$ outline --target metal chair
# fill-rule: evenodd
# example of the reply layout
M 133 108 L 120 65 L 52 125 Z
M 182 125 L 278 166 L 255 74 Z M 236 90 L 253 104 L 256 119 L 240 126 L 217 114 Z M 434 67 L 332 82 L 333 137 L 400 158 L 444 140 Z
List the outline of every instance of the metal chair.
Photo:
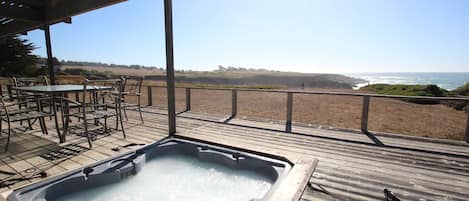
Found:
M 116 130 L 118 130 L 119 124 L 124 138 L 126 137 L 122 119 L 121 111 L 122 93 L 121 95 L 122 80 L 85 80 L 83 86 L 83 93 L 81 102 L 75 102 L 77 101 L 67 99 L 67 102 L 77 104 L 81 106 L 79 112 L 65 114 L 66 118 L 75 117 L 82 121 L 77 124 L 69 127 L 68 124 L 69 121 L 65 121 L 67 130 L 73 131 L 78 135 L 86 137 L 90 148 L 92 148 L 92 141 L 97 138 L 97 135 L 106 133 L 110 135 L 110 130 L 108 124 L 108 119 L 115 117 L 115 122 Z M 106 90 L 100 90 L 95 86 L 110 86 L 110 89 Z
M 17 122 L 28 121 L 28 125 L 29 129 L 32 129 L 32 124 L 37 120 L 39 120 L 41 130 L 43 134 L 48 134 L 46 123 L 44 118 L 53 115 L 53 114 L 45 112 L 41 106 L 43 101 L 49 101 L 48 97 L 44 98 L 28 99 L 21 101 L 5 101 L 3 97 L 0 96 L 0 131 L 3 132 L 2 127 L 2 123 L 6 122 L 8 127 L 7 134 L 7 142 L 5 148 L 5 152 L 8 151 L 9 144 L 12 131 L 12 123 Z
M 138 110 L 142 124 L 144 123 L 141 107 L 141 89 L 143 80 L 142 76 L 141 78 L 135 79 L 123 78 L 124 82 L 122 89 L 122 106 L 126 120 L 128 121 L 127 112 L 126 113 L 127 108 L 129 108 L 136 107 Z M 137 104 L 128 102 L 124 99 L 128 96 L 137 98 Z
M 48 78 L 45 76 L 40 76 L 38 77 L 14 77 L 12 78 L 14 82 L 15 86 L 19 87 L 28 86 L 48 85 L 50 84 Z
M 12 77 L 11 80 L 11 85 L 14 87 L 23 87 L 38 86 L 42 86 L 49 85 L 49 81 L 47 77 L 45 76 L 41 76 L 37 77 Z M 25 92 L 20 91 L 22 90 L 17 89 L 13 90 L 9 89 L 10 98 L 19 102 L 35 102 L 34 100 L 38 98 L 38 95 L 33 93 Z M 49 103 L 41 102 L 43 105 L 41 106 L 50 105 L 53 103 L 52 99 L 51 98 Z M 20 109 L 26 105 L 20 104 L 18 105 L 19 109 Z M 31 124 L 29 119 L 27 124 Z M 21 126 L 23 123 L 23 121 L 20 121 Z

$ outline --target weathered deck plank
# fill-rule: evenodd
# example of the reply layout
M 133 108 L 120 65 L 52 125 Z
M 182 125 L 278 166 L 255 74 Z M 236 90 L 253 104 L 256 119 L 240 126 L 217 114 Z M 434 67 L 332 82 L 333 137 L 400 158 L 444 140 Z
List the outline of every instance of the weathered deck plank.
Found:
M 360 133 L 293 125 L 292 133 L 281 132 L 285 125 L 249 120 L 233 119 L 223 124 L 226 115 L 213 115 L 194 112 L 178 114 L 177 122 L 179 135 L 280 155 L 295 159 L 307 158 L 312 159 L 319 159 L 319 165 L 310 180 L 312 186 L 304 192 L 301 201 L 318 200 L 383 200 L 383 188 L 391 189 L 401 200 L 467 200 L 469 196 L 469 146 L 462 143 L 380 134 L 370 136 Z M 12 149 L 7 153 L 0 154 L 0 170 L 17 174 L 21 176 L 27 176 L 26 170 L 32 168 L 43 170 L 52 176 L 86 165 L 96 162 L 120 153 L 138 148 L 134 147 L 123 149 L 119 152 L 111 151 L 112 148 L 130 143 L 150 143 L 167 136 L 167 119 L 166 112 L 155 108 L 145 108 L 145 125 L 140 124 L 137 113 L 129 111 L 129 120 L 125 123 L 127 138 L 123 140 L 122 133 L 116 132 L 110 136 L 100 138 L 94 142 L 94 148 L 67 158 L 49 161 L 39 156 L 44 153 L 60 149 L 66 145 L 59 145 L 55 132 L 51 128 L 48 136 L 41 135 L 38 130 L 15 134 L 12 140 Z M 87 147 L 86 142 L 81 138 L 70 136 L 69 143 Z M 33 179 L 17 183 L 9 188 L 14 188 L 39 180 Z M 0 179 L 5 180 L 12 176 L 0 174 Z

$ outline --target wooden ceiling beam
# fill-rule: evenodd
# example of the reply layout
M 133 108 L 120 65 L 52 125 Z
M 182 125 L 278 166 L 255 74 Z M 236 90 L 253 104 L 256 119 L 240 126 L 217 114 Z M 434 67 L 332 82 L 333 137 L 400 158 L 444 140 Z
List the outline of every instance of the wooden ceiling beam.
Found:
M 42 23 L 25 21 L 15 21 L 13 22 L 1 25 L 0 34 L 0 38 L 3 37 L 19 33 L 23 33 L 31 30 L 36 29 L 41 27 Z
M 55 21 L 59 20 L 61 21 L 66 18 L 77 15 L 94 10 L 105 7 L 122 2 L 126 1 L 128 0 L 89 0 L 69 1 L 65 1 L 51 0 L 46 8 L 46 15 L 45 17 L 47 21 Z
M 0 16 L 12 19 L 23 21 L 34 21 L 39 22 L 44 21 L 44 12 L 38 9 L 27 7 L 19 7 L 16 5 L 14 5 L 0 4 Z
M 51 25 L 62 22 L 71 23 L 71 17 L 77 15 L 94 10 L 116 4 L 128 0 L 46 0 L 20 0 L 4 1 L 0 0 L 0 2 L 5 2 L 0 4 L 0 18 L 5 17 L 11 19 L 15 19 L 15 21 L 3 24 L 0 24 L 0 37 L 2 37 L 25 32 L 40 28 L 45 24 Z
M 39 22 L 18 21 L 14 21 L 14 22 L 1 25 L 0 26 L 1 27 L 0 32 L 0 38 L 16 34 L 21 34 L 26 35 L 28 31 L 34 30 L 37 29 L 42 29 L 45 23 Z M 62 22 L 69 24 L 72 22 L 71 17 L 67 17 L 69 18 L 66 18 L 61 21 L 57 21 L 49 24 L 50 25 Z
M 47 3 L 47 0 L 14 0 L 12 1 L 20 4 L 27 5 L 27 6 L 32 8 L 43 9 Z

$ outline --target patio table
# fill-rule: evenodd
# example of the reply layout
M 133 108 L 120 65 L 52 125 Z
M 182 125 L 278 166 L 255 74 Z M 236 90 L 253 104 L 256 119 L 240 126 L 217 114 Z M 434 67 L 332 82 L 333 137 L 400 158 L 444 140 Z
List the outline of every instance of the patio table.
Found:
M 58 119 L 57 107 L 57 103 L 62 105 L 62 97 L 68 93 L 81 92 L 84 90 L 83 85 L 48 85 L 44 86 L 40 86 L 18 87 L 14 87 L 13 89 L 24 92 L 39 94 L 47 94 L 51 96 L 53 101 L 55 101 L 51 105 L 53 112 L 54 119 L 57 132 L 61 143 L 65 142 L 66 129 L 65 128 L 63 134 L 60 130 Z M 87 90 L 96 91 L 105 90 L 109 90 L 113 88 L 109 86 L 87 86 Z M 64 119 L 63 114 L 62 116 L 62 122 Z M 62 124 L 65 126 L 65 123 Z

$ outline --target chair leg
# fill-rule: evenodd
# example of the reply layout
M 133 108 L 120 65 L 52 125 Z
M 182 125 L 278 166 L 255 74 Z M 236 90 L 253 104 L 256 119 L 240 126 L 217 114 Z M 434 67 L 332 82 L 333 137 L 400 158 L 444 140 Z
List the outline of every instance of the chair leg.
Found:
M 119 112 L 117 104 L 115 107 L 116 118 L 115 125 L 115 130 L 118 131 L 119 127 L 119 118 L 122 118 L 122 116 Z
M 92 141 L 90 136 L 88 132 L 86 132 L 87 140 L 88 140 L 89 148 L 92 149 Z
M 104 133 L 110 134 L 110 131 L 109 133 L 107 122 L 108 122 L 107 119 L 109 118 L 105 117 L 104 118 Z
M 5 152 L 7 152 L 9 147 L 11 132 L 11 126 L 9 121 L 8 123 L 8 135 L 6 144 L 5 148 Z
M 55 104 L 51 99 L 49 102 L 49 107 L 52 112 L 52 110 L 51 106 L 52 108 L 54 103 Z M 53 117 L 51 116 L 50 115 L 49 120 L 52 120 Z M 53 106 L 55 107 L 55 105 Z
M 39 122 L 40 128 L 42 133 L 45 134 L 44 127 L 43 123 L 42 118 L 39 118 Z
M 126 106 L 123 106 L 124 115 L 126 119 L 127 122 L 128 120 L 126 109 Z
M 89 133 L 87 128 L 86 121 L 87 120 L 84 120 L 85 126 L 85 131 L 84 131 L 86 135 L 90 150 L 92 147 L 92 141 Z
M 118 111 L 120 112 L 118 113 L 120 114 L 116 115 L 116 119 L 117 117 L 120 121 L 121 128 L 123 135 L 123 136 L 125 140 L 126 136 L 123 123 L 122 118 L 122 113 L 121 113 L 122 111 L 120 105 Z
M 28 124 L 28 128 L 31 130 L 33 130 L 31 120 L 29 119 L 27 120 Z
M 43 116 L 40 120 L 41 121 L 44 128 L 44 134 L 47 135 L 48 135 L 48 131 L 45 119 Z
M 140 116 L 141 122 L 143 125 L 144 123 L 141 109 L 140 96 L 138 96 L 138 108 Z

